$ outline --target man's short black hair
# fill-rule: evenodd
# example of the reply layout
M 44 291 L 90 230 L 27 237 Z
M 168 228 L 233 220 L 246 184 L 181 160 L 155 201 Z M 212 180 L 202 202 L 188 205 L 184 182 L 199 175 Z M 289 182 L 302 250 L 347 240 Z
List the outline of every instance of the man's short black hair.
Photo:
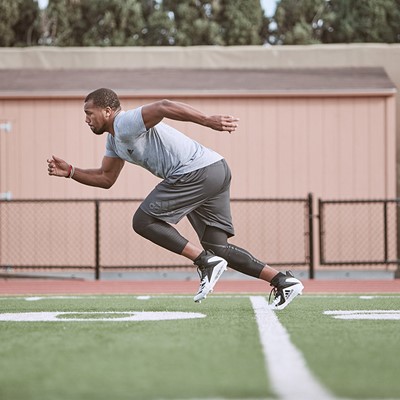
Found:
M 110 107 L 112 110 L 116 110 L 120 107 L 120 103 L 119 99 L 117 95 L 113 90 L 105 88 L 100 88 L 88 94 L 85 99 L 85 103 L 91 100 L 95 106 L 102 108 Z

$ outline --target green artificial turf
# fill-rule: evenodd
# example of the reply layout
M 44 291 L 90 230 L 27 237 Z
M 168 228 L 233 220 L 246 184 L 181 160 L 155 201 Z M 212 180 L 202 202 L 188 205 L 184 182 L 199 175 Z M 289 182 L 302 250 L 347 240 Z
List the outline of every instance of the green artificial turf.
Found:
M 207 318 L 188 320 L 128 322 L 96 322 L 0 322 L 0 398 L 4 400 L 107 399 L 136 399 L 249 398 L 264 398 L 270 395 L 263 359 L 253 312 L 249 300 L 241 298 L 225 299 L 211 298 L 199 305 L 188 298 L 178 299 L 170 298 L 138 300 L 126 297 L 51 300 L 47 299 L 38 301 L 10 300 L 1 302 L 2 312 L 53 311 L 72 311 L 78 313 L 96 311 L 177 311 L 200 312 L 206 314 Z
M 292 342 L 300 349 L 314 375 L 332 392 L 339 397 L 350 399 L 395 399 L 400 398 L 400 381 L 399 377 L 400 365 L 400 320 L 344 320 L 336 319 L 329 315 L 324 315 L 324 311 L 332 310 L 396 310 L 400 311 L 400 296 L 382 296 L 363 299 L 358 296 L 329 296 L 325 297 L 311 296 L 304 296 L 278 315 L 279 319 L 289 332 Z
M 142 400 L 247 399 L 275 399 L 262 349 L 256 320 L 249 296 L 219 296 L 215 295 L 196 305 L 190 296 L 159 296 L 141 300 L 133 296 L 91 296 L 30 299 L 11 297 L 0 297 L 0 313 L 45 312 L 55 311 L 72 313 L 60 316 L 57 322 L 0 322 L 0 400 L 69 400 L 138 399 Z M 286 309 L 275 314 L 289 333 L 290 339 L 303 355 L 311 372 L 318 382 L 337 398 L 348 399 L 395 399 L 400 397 L 399 360 L 400 320 L 339 320 L 323 313 L 328 310 L 400 310 L 400 296 L 368 296 L 303 296 L 295 301 Z M 116 321 L 132 311 L 154 311 L 203 313 L 205 318 L 162 321 Z M 107 318 L 106 321 L 74 321 L 74 318 L 86 319 Z M 101 312 L 115 312 L 115 314 L 97 314 Z

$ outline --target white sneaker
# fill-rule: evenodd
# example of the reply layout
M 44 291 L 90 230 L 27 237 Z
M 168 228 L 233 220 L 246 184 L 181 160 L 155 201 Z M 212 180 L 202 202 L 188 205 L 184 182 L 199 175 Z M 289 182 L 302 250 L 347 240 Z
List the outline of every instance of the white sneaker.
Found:
M 286 274 L 281 274 L 275 278 L 271 282 L 271 286 L 273 286 L 270 296 L 273 294 L 274 298 L 269 307 L 274 310 L 282 310 L 297 296 L 302 294 L 304 287 L 300 280 L 296 279 L 290 271 L 287 271 Z
M 212 292 L 215 285 L 221 276 L 223 272 L 227 269 L 227 261 L 222 258 L 215 255 L 208 250 L 204 256 L 203 256 L 194 264 L 198 266 L 197 268 L 200 278 L 200 284 L 199 289 L 197 293 L 194 297 L 194 301 L 199 303 L 206 298 L 208 294 Z

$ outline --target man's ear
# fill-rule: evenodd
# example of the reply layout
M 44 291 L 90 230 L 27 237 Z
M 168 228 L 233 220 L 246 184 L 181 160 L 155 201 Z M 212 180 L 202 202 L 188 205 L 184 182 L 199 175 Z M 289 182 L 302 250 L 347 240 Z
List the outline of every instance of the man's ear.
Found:
M 112 111 L 113 110 L 109 107 L 106 107 L 105 110 L 105 114 L 108 119 L 111 115 Z

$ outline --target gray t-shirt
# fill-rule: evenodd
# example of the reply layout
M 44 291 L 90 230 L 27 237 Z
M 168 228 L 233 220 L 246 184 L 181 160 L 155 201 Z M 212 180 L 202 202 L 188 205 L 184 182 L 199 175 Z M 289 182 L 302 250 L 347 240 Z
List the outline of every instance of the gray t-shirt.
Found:
M 147 130 L 144 124 L 141 111 L 141 107 L 126 112 L 122 111 L 115 117 L 114 126 L 115 136 L 108 134 L 106 145 L 106 151 L 105 155 L 108 157 L 117 157 L 134 164 L 140 165 L 155 175 L 164 179 L 172 176 L 188 173 L 212 164 L 224 158 L 214 151 L 198 143 L 172 127 L 162 122 Z

